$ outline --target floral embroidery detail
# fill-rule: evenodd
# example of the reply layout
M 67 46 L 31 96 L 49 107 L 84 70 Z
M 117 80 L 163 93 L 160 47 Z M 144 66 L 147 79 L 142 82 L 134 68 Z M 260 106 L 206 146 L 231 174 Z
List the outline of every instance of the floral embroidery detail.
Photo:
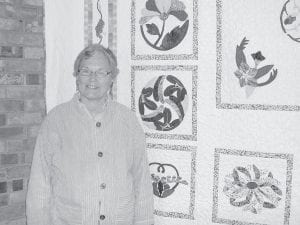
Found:
M 279 181 L 274 178 L 272 172 L 264 171 L 259 169 L 253 164 L 247 168 L 238 166 L 233 169 L 233 172 L 225 177 L 225 185 L 223 189 L 224 194 L 229 197 L 229 201 L 232 206 L 239 207 L 243 208 L 244 211 L 249 211 L 255 214 L 257 214 L 261 212 L 263 208 L 272 209 L 277 207 L 279 203 L 282 198 L 282 192 L 279 187 L 280 185 Z
M 158 50 L 164 51 L 169 50 L 177 46 L 183 40 L 186 35 L 188 28 L 189 23 L 188 15 L 185 11 L 185 7 L 184 3 L 178 0 L 147 0 L 145 8 L 141 12 L 142 16 L 139 21 L 140 26 L 143 37 L 147 44 L 154 48 Z M 176 24 L 177 26 L 165 34 L 166 22 L 170 16 L 174 16 L 176 18 L 181 22 L 184 22 L 184 24 L 180 26 L 180 24 Z M 161 22 L 159 25 L 156 20 L 155 23 L 149 23 L 155 17 L 159 18 Z M 153 40 L 153 36 L 158 36 L 156 40 Z M 144 28 L 146 28 L 148 36 L 145 33 Z M 161 25 L 161 30 L 158 26 Z

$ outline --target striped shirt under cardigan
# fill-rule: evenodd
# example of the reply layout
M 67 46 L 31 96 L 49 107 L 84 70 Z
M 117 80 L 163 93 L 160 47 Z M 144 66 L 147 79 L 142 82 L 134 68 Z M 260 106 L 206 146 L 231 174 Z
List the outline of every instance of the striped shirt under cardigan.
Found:
M 121 104 L 112 101 L 108 102 L 105 112 L 93 119 L 81 102 L 76 94 L 72 100 L 56 107 L 49 113 L 42 124 L 35 148 L 31 170 L 26 203 L 27 225 L 34 225 L 149 225 L 153 224 L 153 198 L 151 181 L 145 147 L 145 136 L 133 112 Z

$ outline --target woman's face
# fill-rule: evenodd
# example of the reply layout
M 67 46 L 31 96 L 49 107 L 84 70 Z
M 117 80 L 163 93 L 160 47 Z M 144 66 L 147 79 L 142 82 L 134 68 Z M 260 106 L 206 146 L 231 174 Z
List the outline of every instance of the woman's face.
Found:
M 79 73 L 77 79 L 78 89 L 80 93 L 81 100 L 90 100 L 88 101 L 96 100 L 100 100 L 106 98 L 108 91 L 109 91 L 113 81 L 113 78 L 111 73 L 112 71 L 109 61 L 106 56 L 102 53 L 97 53 L 91 57 L 87 59 L 82 60 L 79 70 Z

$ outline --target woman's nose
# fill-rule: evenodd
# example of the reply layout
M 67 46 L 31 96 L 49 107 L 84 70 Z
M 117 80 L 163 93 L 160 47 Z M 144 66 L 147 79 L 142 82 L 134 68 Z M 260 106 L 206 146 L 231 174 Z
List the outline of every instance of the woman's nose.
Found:
M 97 74 L 95 72 L 91 72 L 89 76 L 89 79 L 92 80 L 97 80 Z

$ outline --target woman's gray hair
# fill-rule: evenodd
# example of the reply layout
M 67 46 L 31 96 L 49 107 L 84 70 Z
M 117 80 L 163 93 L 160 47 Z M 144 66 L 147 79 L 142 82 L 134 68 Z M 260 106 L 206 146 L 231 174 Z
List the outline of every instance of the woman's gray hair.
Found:
M 119 71 L 117 67 L 117 59 L 113 52 L 108 48 L 106 48 L 103 46 L 99 44 L 91 44 L 82 50 L 77 57 L 74 64 L 74 69 L 73 76 L 76 77 L 77 77 L 79 72 L 82 61 L 90 58 L 96 54 L 97 53 L 103 53 L 107 58 L 110 64 L 110 66 L 112 70 L 112 75 L 113 77 L 117 76 L 117 75 Z

